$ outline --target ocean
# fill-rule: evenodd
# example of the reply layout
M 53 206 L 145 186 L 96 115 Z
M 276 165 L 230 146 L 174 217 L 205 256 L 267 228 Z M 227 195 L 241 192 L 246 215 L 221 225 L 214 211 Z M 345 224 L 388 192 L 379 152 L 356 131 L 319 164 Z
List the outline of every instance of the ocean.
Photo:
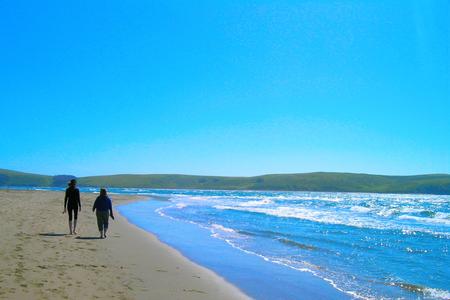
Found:
M 117 206 L 118 211 L 135 225 L 156 234 L 160 240 L 177 249 L 188 258 L 216 272 L 251 296 L 258 299 L 415 299 L 450 299 L 450 196 L 354 193 L 232 191 L 168 190 L 135 189 L 109 189 L 110 193 L 147 195 L 151 200 Z

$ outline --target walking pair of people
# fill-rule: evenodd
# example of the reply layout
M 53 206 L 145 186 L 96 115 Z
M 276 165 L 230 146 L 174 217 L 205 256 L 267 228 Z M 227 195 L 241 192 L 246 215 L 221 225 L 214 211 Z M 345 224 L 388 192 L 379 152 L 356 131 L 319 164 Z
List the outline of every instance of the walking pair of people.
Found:
M 65 193 L 64 204 L 64 209 L 63 213 L 68 212 L 69 218 L 69 230 L 71 235 L 76 234 L 76 229 L 78 216 L 78 212 L 81 211 L 81 207 L 80 194 L 79 190 L 76 186 L 76 180 L 72 179 L 69 183 Z M 106 238 L 106 233 L 108 229 L 108 221 L 110 216 L 114 221 L 114 218 L 111 199 L 107 195 L 106 189 L 100 189 L 100 195 L 96 199 L 93 206 L 92 210 L 96 213 L 98 229 L 100 233 L 100 238 Z

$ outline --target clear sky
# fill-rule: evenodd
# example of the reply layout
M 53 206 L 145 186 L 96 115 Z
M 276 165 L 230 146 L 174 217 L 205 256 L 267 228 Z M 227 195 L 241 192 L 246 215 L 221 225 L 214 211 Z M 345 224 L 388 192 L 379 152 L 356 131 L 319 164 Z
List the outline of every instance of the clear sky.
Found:
M 175 173 L 217 175 L 249 175 L 319 171 L 339 171 L 390 174 L 450 173 L 450 1 L 231 1 L 12 1 L 0 1 L 0 167 L 37 173 L 87 175 L 122 173 Z

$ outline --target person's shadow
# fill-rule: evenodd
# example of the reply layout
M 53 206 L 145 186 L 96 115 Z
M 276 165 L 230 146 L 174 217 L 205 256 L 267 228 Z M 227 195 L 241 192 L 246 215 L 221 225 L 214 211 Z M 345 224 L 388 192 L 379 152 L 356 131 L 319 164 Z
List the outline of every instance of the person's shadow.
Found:
M 50 232 L 48 233 L 39 233 L 39 236 L 48 237 L 60 237 L 69 236 L 68 234 L 62 233 L 56 233 Z M 92 240 L 101 239 L 100 237 L 94 236 L 78 236 L 74 239 L 85 240 Z
M 87 237 L 77 236 L 76 239 L 85 240 L 91 240 L 102 239 L 99 237 Z
M 51 232 L 49 233 L 39 233 L 40 236 L 51 237 L 59 237 L 64 236 L 67 234 L 61 233 L 55 233 Z

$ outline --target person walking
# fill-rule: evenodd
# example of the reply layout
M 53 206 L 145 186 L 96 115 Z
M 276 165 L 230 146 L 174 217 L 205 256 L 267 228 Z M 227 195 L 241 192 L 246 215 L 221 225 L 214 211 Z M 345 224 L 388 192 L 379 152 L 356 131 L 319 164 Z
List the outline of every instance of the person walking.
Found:
M 105 188 L 100 189 L 100 195 L 96 199 L 92 208 L 93 212 L 96 210 L 97 223 L 100 234 L 100 238 L 106 238 L 106 233 L 108 229 L 108 221 L 110 216 L 114 221 L 114 217 L 112 207 L 112 203 L 111 199 L 107 196 L 107 192 Z
M 77 223 L 78 211 L 81 211 L 81 207 L 80 194 L 79 190 L 76 186 L 77 183 L 75 179 L 73 179 L 68 183 L 68 187 L 65 192 L 64 204 L 64 208 L 63 215 L 68 210 L 69 220 L 69 230 L 71 235 L 76 233 L 76 227 Z M 73 221 L 73 228 L 72 225 L 72 219 Z

